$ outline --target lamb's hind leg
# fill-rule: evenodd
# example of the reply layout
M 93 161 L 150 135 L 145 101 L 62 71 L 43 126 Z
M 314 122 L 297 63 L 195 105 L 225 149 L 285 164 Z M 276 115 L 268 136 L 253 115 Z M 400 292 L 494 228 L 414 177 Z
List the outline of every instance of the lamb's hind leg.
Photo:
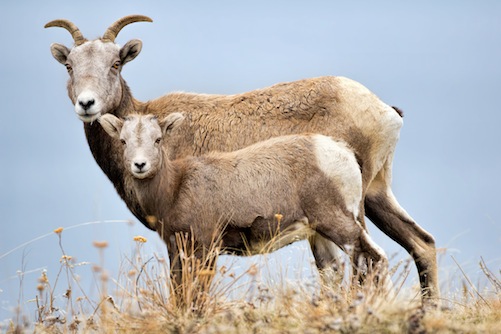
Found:
M 323 217 L 320 217 L 316 226 L 316 231 L 327 239 L 333 242 L 350 255 L 354 269 L 357 271 L 357 276 L 363 281 L 369 271 L 374 269 L 375 277 L 375 281 L 379 286 L 388 287 L 390 282 L 387 276 L 387 269 L 388 261 L 384 251 L 374 243 L 360 223 L 354 217 L 347 213 L 331 213 Z
M 406 212 L 398 203 L 391 190 L 390 185 L 391 177 L 388 165 L 379 173 L 371 184 L 365 198 L 365 214 L 378 228 L 391 238 L 402 246 L 413 258 L 416 264 L 420 280 L 422 295 L 425 301 L 433 299 L 435 303 L 439 297 L 438 278 L 438 270 L 437 266 L 435 242 L 433 236 L 418 225 Z
M 309 236 L 308 240 L 314 257 L 316 266 L 319 271 L 321 277 L 325 282 L 335 280 L 341 283 L 344 273 L 340 268 L 341 264 L 340 251 L 339 247 L 335 243 L 316 232 Z

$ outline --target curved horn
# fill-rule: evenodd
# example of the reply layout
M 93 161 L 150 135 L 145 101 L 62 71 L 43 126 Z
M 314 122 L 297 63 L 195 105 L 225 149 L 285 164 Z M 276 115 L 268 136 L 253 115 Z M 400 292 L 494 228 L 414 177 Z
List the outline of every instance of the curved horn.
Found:
M 87 41 L 83 36 L 79 29 L 75 24 L 68 20 L 64 19 L 57 19 L 59 20 L 54 20 L 49 22 L 44 26 L 45 28 L 54 27 L 59 27 L 63 28 L 67 30 L 71 33 L 73 40 L 74 38 L 75 45 L 79 46 L 80 45 Z
M 151 18 L 141 15 L 130 15 L 122 18 L 113 23 L 105 32 L 102 39 L 106 41 L 114 42 L 118 34 L 121 30 L 123 28 L 127 25 L 136 22 L 154 22 Z

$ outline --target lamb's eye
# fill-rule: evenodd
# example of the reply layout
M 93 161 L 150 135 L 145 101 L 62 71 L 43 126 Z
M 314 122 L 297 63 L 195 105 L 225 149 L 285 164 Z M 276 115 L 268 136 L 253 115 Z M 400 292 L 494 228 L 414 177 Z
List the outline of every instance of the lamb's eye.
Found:
M 72 71 L 72 69 L 71 65 L 67 64 L 65 64 L 65 66 L 68 72 Z
M 155 142 L 157 144 L 159 144 L 161 142 L 161 138 L 157 138 Z
M 126 141 L 123 139 L 120 140 L 123 145 L 126 145 Z
M 117 69 L 119 69 L 121 63 L 119 62 L 121 61 L 116 61 L 112 66 L 112 68 Z

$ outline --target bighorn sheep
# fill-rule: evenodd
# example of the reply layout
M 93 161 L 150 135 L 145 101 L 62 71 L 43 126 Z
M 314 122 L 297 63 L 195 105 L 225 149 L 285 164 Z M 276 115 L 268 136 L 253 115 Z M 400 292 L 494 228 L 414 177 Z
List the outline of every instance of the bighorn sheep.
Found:
M 196 157 L 192 156 L 171 160 L 167 151 L 176 141 L 171 142 L 169 135 L 184 121 L 181 113 L 172 113 L 160 121 L 152 115 L 130 115 L 123 121 L 110 114 L 103 115 L 98 121 L 110 136 L 121 141 L 124 146 L 120 153 L 124 155 L 124 183 L 136 195 L 143 212 L 157 219 L 161 226 L 162 236 L 168 245 L 172 270 L 179 267 L 177 248 L 170 243 L 174 233 L 181 232 L 192 233 L 197 248 L 208 249 L 214 234 L 222 236 L 222 248 L 238 254 L 255 250 L 254 245 L 274 239 L 278 232 L 302 229 L 295 225 L 306 225 L 342 248 L 351 246 L 356 269 L 360 263 L 366 263 L 365 256 L 373 263 L 388 263 L 385 254 L 372 240 L 357 220 L 362 193 L 362 179 L 359 165 L 353 153 L 346 144 L 322 135 L 291 135 L 272 138 L 236 151 L 209 153 Z M 284 213 L 278 225 L 275 213 Z M 174 276 L 181 283 L 180 274 Z
M 171 134 L 170 158 L 202 154 L 213 150 L 232 151 L 274 136 L 306 132 L 320 133 L 346 142 L 354 151 L 362 171 L 362 200 L 358 220 L 364 226 L 364 214 L 381 230 L 407 250 L 415 260 L 424 298 L 439 298 L 435 241 L 433 237 L 416 223 L 398 203 L 391 190 L 391 165 L 402 122 L 400 111 L 384 103 L 365 87 L 355 81 L 341 77 L 322 77 L 278 84 L 270 87 L 234 95 L 211 95 L 187 93 L 171 93 L 147 102 L 135 100 L 121 74 L 122 67 L 138 55 L 142 47 L 141 41 L 133 39 L 120 48 L 114 41 L 121 29 L 128 24 L 140 21 L 153 21 L 147 17 L 139 15 L 131 15 L 118 20 L 109 27 L 102 38 L 89 41 L 85 39 L 76 25 L 67 20 L 57 20 L 47 23 L 45 27 L 63 27 L 71 33 L 76 44 L 71 49 L 57 43 L 51 44 L 51 52 L 56 60 L 66 66 L 69 74 L 68 93 L 78 116 L 84 123 L 86 137 L 95 160 L 114 185 L 118 193 L 136 217 L 146 226 L 152 229 L 133 194 L 126 192 L 123 183 L 123 163 L 116 144 L 94 120 L 107 112 L 121 118 L 135 111 L 143 114 L 152 113 L 161 118 L 173 112 L 182 112 L 187 120 Z M 309 239 L 318 268 L 330 267 L 337 257 L 330 242 L 318 234 Z

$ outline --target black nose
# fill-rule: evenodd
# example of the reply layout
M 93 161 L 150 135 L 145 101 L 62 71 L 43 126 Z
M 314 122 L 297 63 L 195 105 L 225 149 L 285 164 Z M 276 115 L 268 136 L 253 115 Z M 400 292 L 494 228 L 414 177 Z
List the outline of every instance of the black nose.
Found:
M 135 164 L 135 165 L 139 170 L 140 171 L 143 169 L 146 164 L 146 162 L 138 163 L 137 162 L 133 164 Z
M 86 111 L 87 110 L 93 105 L 94 105 L 95 101 L 94 99 L 91 99 L 87 101 L 80 101 L 78 102 L 81 107 Z

